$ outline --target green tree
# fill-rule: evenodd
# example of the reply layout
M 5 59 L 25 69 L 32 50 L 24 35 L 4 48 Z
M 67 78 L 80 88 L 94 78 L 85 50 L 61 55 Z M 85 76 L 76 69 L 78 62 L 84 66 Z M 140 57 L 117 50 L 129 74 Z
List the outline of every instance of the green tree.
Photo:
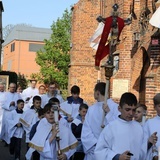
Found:
M 23 90 L 24 89 L 27 87 L 28 82 L 25 76 L 23 75 L 25 74 L 18 73 L 17 82 L 17 84 L 21 86 Z
M 44 50 L 41 50 L 37 52 L 36 61 L 37 63 L 40 67 L 40 76 L 42 79 L 40 80 L 44 82 L 42 83 L 47 83 L 51 81 L 55 81 L 59 84 L 60 88 L 67 88 L 68 80 L 68 66 L 70 62 L 69 52 L 70 48 L 70 44 L 71 34 L 70 35 L 71 29 L 71 12 L 70 12 L 66 9 L 63 14 L 62 18 L 58 18 L 57 21 L 52 24 L 51 28 L 53 32 L 49 40 L 43 40 L 45 41 Z

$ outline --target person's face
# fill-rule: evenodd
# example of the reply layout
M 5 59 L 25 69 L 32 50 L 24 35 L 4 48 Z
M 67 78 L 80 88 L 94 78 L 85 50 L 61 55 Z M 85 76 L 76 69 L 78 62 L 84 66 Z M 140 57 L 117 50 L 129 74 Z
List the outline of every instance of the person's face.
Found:
M 51 85 L 50 85 L 48 89 L 49 93 L 53 93 L 52 94 L 55 92 L 56 88 L 55 84 Z
M 38 82 L 35 81 L 31 81 L 31 87 L 34 88 L 36 87 L 36 83 Z
M 20 110 L 22 110 L 24 107 L 24 102 L 19 102 L 21 103 L 17 104 L 17 108 Z
M 156 104 L 158 105 L 154 105 L 154 107 L 158 115 L 160 115 L 160 104 Z
M 82 117 L 86 117 L 85 116 L 87 112 L 87 109 L 83 108 L 80 110 L 79 109 L 79 113 Z
M 10 84 L 9 89 L 10 92 L 13 93 L 16 91 L 16 85 L 14 84 Z
M 136 107 L 136 111 L 135 114 L 134 119 L 139 122 L 142 122 L 142 118 L 145 111 L 144 110 L 142 107 L 138 107 L 137 109 Z
M 126 104 L 125 103 L 122 107 L 120 106 L 119 105 L 119 110 L 121 113 L 120 117 L 125 120 L 128 121 L 132 121 L 133 118 L 135 114 L 136 106 L 134 105 L 130 106 Z
M 99 96 L 99 91 L 95 91 L 94 89 L 94 99 L 97 100 Z
M 2 85 L 0 85 L 0 92 L 4 92 L 4 86 Z
M 22 88 L 20 87 L 17 88 L 17 93 L 22 93 Z
M 54 116 L 54 111 L 49 110 L 45 113 L 45 117 L 50 124 L 51 124 L 55 123 Z
M 41 107 L 41 100 L 35 100 L 33 103 L 34 107 L 38 109 Z
M 45 94 L 45 87 L 40 87 L 39 89 L 39 93 L 40 95 Z
M 80 96 L 79 95 L 78 93 L 74 94 L 76 93 L 72 93 L 72 97 L 75 99 L 76 99 Z

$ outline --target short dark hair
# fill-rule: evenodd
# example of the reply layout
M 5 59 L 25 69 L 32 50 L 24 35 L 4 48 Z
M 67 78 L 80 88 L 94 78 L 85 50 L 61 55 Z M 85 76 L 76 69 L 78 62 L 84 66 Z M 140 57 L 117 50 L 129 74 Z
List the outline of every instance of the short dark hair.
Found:
M 158 93 L 154 96 L 153 100 L 155 106 L 156 105 L 160 104 L 160 93 Z
M 48 112 L 49 111 L 51 111 L 52 105 L 51 103 L 48 103 L 44 106 L 43 111 L 44 114 Z
M 39 117 L 45 114 L 44 113 L 44 112 L 42 108 L 41 107 L 38 111 L 38 115 Z
M 57 87 L 57 83 L 55 81 L 51 81 L 48 85 L 48 86 L 52 85 L 56 85 L 54 86 Z
M 137 106 L 137 108 L 141 108 L 140 107 L 144 109 L 146 112 L 147 110 L 147 106 L 144 104 L 142 104 L 138 103 Z
M 24 103 L 24 100 L 22 99 L 18 99 L 17 102 L 17 104 L 22 103 Z
M 135 105 L 136 107 L 137 103 L 137 99 L 135 95 L 133 93 L 129 92 L 125 92 L 124 95 L 123 93 L 120 99 L 120 103 L 119 104 L 121 108 L 126 104 L 130 106 Z
M 88 105 L 84 103 L 83 103 L 79 106 L 79 110 L 82 110 L 84 107 L 84 109 L 88 109 Z
M 37 101 L 35 100 L 41 101 L 41 97 L 39 96 L 34 96 L 33 98 L 33 102 Z
M 80 88 L 76 85 L 75 85 L 71 87 L 71 94 L 79 94 L 80 92 Z
M 105 91 L 106 83 L 102 82 L 100 82 L 96 84 L 94 89 L 95 91 L 99 91 L 101 95 L 105 96 L 103 95 L 105 95 Z
M 56 103 L 60 104 L 60 102 L 58 98 L 54 97 L 53 97 L 49 99 L 48 103 L 52 103 L 51 104 L 58 102 Z

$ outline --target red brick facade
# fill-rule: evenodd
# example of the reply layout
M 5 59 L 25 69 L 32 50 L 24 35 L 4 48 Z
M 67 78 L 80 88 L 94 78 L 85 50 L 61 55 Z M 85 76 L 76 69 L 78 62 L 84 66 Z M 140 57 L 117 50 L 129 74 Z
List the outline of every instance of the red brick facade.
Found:
M 150 115 L 154 115 L 153 106 L 153 97 L 156 93 L 160 92 L 160 70 L 159 66 L 160 62 L 160 58 L 158 54 L 160 51 L 156 51 L 158 59 L 156 59 L 156 69 L 153 69 L 155 64 L 155 59 L 153 63 L 151 54 L 155 54 L 149 48 L 151 39 L 151 35 L 156 31 L 156 29 L 152 30 L 152 26 L 148 24 L 149 28 L 144 34 L 140 36 L 140 40 L 137 44 L 133 39 L 135 32 L 140 32 L 141 26 L 139 22 L 140 18 L 141 9 L 144 8 L 145 0 L 135 0 L 135 12 L 138 20 L 132 20 L 132 24 L 125 26 L 121 34 L 120 39 L 121 41 L 117 48 L 119 52 L 119 69 L 117 73 L 112 76 L 111 80 L 111 84 L 110 95 L 116 102 L 120 99 L 113 96 L 113 80 L 128 80 L 128 91 L 133 92 L 141 103 L 145 103 L 148 107 Z M 72 31 L 72 48 L 70 54 L 71 61 L 69 73 L 69 90 L 73 84 L 77 84 L 81 89 L 81 97 L 85 99 L 85 101 L 91 104 L 94 102 L 93 92 L 94 86 L 97 82 L 97 75 L 98 73 L 94 66 L 94 59 L 95 51 L 90 47 L 89 40 L 98 25 L 96 19 L 100 14 L 105 18 L 111 15 L 112 7 L 116 1 L 110 0 L 111 1 L 91 0 L 80 0 L 73 8 Z M 118 1 L 120 16 L 121 18 L 125 19 L 129 16 L 130 12 L 130 4 L 133 2 L 126 0 L 120 0 Z M 104 70 L 105 69 L 101 68 L 101 81 L 105 81 Z M 149 9 L 152 11 L 151 4 L 150 0 L 148 2 Z M 105 62 L 106 58 L 101 62 L 101 64 Z M 149 60 L 151 61 L 150 66 L 149 65 Z M 151 17 L 152 13 L 148 16 Z M 149 59 L 148 54 L 150 57 Z

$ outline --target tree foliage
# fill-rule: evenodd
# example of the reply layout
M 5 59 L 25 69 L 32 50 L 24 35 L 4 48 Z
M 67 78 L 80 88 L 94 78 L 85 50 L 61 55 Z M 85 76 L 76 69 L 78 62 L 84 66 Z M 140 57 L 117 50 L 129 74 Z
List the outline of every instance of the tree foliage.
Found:
M 36 61 L 37 63 L 40 67 L 40 73 L 42 78 L 41 80 L 45 83 L 47 83 L 51 81 L 55 81 L 59 84 L 61 88 L 66 88 L 68 83 L 68 66 L 70 62 L 69 53 L 70 47 L 70 43 L 71 33 L 70 35 L 71 27 L 71 12 L 70 12 L 67 10 L 66 9 L 62 17 L 63 18 L 58 18 L 57 21 L 52 24 L 51 28 L 53 32 L 49 40 L 44 40 L 45 42 L 44 49 L 43 51 L 41 50 L 37 52 Z
M 25 77 L 24 74 L 18 73 L 17 81 L 17 85 L 21 86 L 23 90 L 24 89 L 27 87 L 28 81 Z
M 3 39 L 5 40 L 14 27 L 14 25 L 10 24 L 6 26 L 3 28 Z

